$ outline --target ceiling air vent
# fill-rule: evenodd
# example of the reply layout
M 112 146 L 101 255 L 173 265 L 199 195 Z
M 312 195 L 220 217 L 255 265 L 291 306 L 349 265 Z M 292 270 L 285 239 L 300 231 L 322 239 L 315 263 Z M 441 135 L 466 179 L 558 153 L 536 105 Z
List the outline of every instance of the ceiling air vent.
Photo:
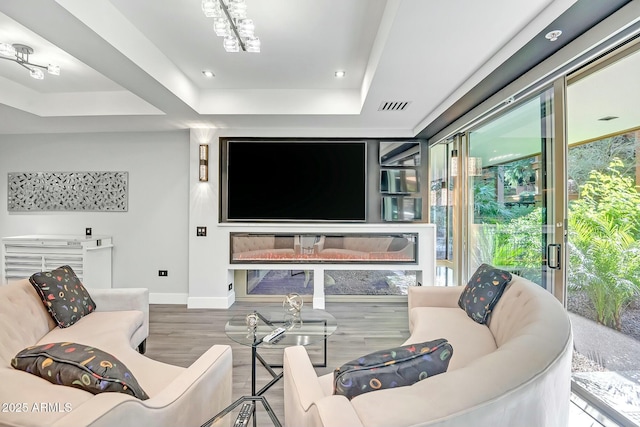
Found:
M 408 107 L 411 102 L 412 101 L 385 101 L 380 104 L 378 111 L 403 111 Z

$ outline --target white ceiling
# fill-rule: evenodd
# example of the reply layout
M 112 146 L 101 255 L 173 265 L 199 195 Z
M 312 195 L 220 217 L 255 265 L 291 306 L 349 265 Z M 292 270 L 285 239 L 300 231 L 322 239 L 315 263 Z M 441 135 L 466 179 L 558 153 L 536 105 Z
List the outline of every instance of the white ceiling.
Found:
M 577 0 L 446 0 L 246 0 L 263 48 L 259 54 L 225 52 L 212 29 L 212 21 L 202 14 L 199 0 L 29 0 L 1 0 L 0 5 L 0 42 L 30 44 L 35 50 L 32 62 L 60 64 L 62 74 L 37 81 L 15 63 L 0 60 L 0 133 L 163 130 L 196 127 L 314 130 L 326 136 L 412 137 L 499 66 L 571 6 Z M 379 112 L 378 107 L 383 101 L 410 101 L 408 108 L 400 112 Z M 207 69 L 215 72 L 215 78 L 206 80 L 201 71 Z M 335 79 L 335 70 L 346 70 L 346 78 Z

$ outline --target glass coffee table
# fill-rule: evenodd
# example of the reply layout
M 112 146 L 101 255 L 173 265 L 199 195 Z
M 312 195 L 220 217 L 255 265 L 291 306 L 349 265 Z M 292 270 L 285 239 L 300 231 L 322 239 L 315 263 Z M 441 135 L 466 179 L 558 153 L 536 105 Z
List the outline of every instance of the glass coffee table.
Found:
M 263 394 L 283 377 L 283 372 L 278 373 L 273 369 L 282 368 L 281 364 L 269 364 L 258 352 L 258 348 L 269 349 L 283 349 L 290 346 L 299 345 L 308 345 L 322 342 L 324 346 L 323 363 L 314 364 L 315 367 L 327 367 L 327 338 L 334 333 L 337 328 L 337 322 L 334 316 L 323 310 L 304 307 L 300 312 L 292 312 L 274 308 L 255 311 L 246 315 L 237 315 L 231 318 L 225 325 L 225 333 L 232 340 L 238 343 L 252 348 L 251 373 L 251 395 L 241 397 L 202 426 L 206 427 L 223 417 L 240 405 L 245 404 L 240 412 L 245 413 L 249 410 L 253 421 L 253 425 L 256 426 L 255 403 L 260 401 L 276 427 L 282 427 L 280 422 Z M 273 378 L 260 389 L 256 391 L 256 361 L 260 362 Z M 285 332 L 269 343 L 263 342 L 263 338 L 279 327 L 285 328 Z M 248 326 L 253 321 L 256 326 Z M 237 425 L 246 425 L 246 421 Z M 247 317 L 253 314 L 253 319 Z

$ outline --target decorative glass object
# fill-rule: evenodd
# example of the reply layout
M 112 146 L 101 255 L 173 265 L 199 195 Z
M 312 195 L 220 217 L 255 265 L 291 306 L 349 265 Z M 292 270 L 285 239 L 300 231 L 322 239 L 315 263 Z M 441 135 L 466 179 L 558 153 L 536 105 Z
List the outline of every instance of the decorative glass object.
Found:
M 249 329 L 254 329 L 257 327 L 258 321 L 258 316 L 256 312 L 252 312 L 246 316 L 246 324 Z
M 285 329 L 290 330 L 294 329 L 295 328 L 301 328 L 303 323 L 301 316 L 299 311 L 291 313 L 286 313 L 284 317 L 284 325 Z
M 287 312 L 292 313 L 299 313 L 302 308 L 303 304 L 303 300 L 302 296 L 296 293 L 290 293 L 285 296 L 285 298 L 283 302 L 283 306 Z

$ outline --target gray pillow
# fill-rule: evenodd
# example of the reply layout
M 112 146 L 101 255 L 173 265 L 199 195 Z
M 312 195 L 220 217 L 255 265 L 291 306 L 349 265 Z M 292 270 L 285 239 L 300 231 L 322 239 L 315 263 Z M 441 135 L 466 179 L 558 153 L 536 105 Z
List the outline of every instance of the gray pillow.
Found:
M 118 392 L 128 394 L 143 400 L 149 398 L 125 365 L 112 355 L 99 349 L 81 344 L 66 342 L 59 342 L 29 347 L 19 352 L 11 361 L 13 367 L 40 377 L 54 384 L 63 385 L 81 389 L 94 394 L 105 392 Z
M 477 323 L 484 324 L 488 321 L 490 314 L 502 295 L 508 283 L 512 280 L 512 276 L 509 272 L 497 269 L 488 264 L 482 264 L 476 271 L 469 281 L 458 300 L 458 304 L 467 314 L 472 319 Z
M 405 386 L 411 385 L 419 381 L 446 371 L 454 350 L 445 338 L 436 340 L 422 343 L 411 344 L 400 347 L 374 352 L 347 363 L 334 371 L 334 394 L 345 395 L 349 400 L 361 394 L 381 389 Z
M 49 272 L 37 272 L 28 279 L 38 294 L 52 317 L 59 327 L 64 328 L 71 326 L 83 317 L 93 312 L 97 306 L 70 266 L 66 265 Z

